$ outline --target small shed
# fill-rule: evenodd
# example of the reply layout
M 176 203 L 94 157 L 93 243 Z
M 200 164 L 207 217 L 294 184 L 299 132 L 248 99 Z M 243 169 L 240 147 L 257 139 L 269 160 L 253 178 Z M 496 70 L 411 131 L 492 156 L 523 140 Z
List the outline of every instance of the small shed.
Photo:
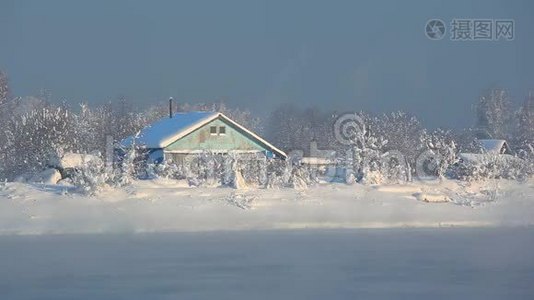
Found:
M 304 165 L 309 166 L 313 170 L 318 171 L 320 176 L 326 176 L 333 180 L 340 178 L 345 178 L 347 170 L 346 167 L 338 163 L 335 150 L 329 150 L 319 149 L 316 141 L 313 139 L 310 143 L 310 156 L 306 157 L 300 157 L 299 162 Z
M 511 154 L 511 152 L 510 148 L 505 140 L 499 139 L 482 139 L 478 140 L 482 149 L 484 153 L 493 154 Z
M 480 147 L 481 153 L 461 153 L 458 155 L 460 163 L 468 163 L 476 165 L 486 164 L 489 161 L 498 161 L 504 163 L 513 163 L 511 162 L 519 163 L 521 160 L 512 155 L 510 148 L 505 140 L 499 139 L 480 139 L 477 141 Z

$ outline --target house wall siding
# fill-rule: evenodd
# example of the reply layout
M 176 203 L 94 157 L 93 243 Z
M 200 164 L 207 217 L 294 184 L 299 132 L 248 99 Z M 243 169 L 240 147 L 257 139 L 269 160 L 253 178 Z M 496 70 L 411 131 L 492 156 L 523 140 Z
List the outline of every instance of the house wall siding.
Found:
M 229 151 L 233 150 L 250 151 L 265 151 L 265 148 L 250 137 L 241 131 L 232 124 L 218 118 L 208 123 L 182 138 L 174 142 L 164 149 L 167 151 L 187 151 L 196 150 L 219 151 Z M 217 126 L 217 134 L 210 134 L 210 126 Z M 226 131 L 224 135 L 219 134 L 219 126 L 224 126 Z

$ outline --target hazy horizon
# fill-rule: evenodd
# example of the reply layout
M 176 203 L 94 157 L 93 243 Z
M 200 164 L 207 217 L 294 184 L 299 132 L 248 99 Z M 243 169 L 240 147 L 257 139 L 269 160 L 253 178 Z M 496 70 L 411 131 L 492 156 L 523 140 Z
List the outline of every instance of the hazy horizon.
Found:
M 160 1 L 153 3 L 138 1 L 19 1 L 9 0 L 0 2 L 0 69 L 7 72 L 13 94 L 19 96 L 36 95 L 42 89 L 48 89 L 57 101 L 100 103 L 123 95 L 139 105 L 149 105 L 171 97 L 182 102 L 209 101 L 223 101 L 230 106 L 245 108 L 261 114 L 283 103 L 336 111 L 363 110 L 377 113 L 398 110 L 415 114 L 429 127 L 452 127 L 471 126 L 474 120 L 473 104 L 484 90 L 493 86 L 507 88 L 516 107 L 534 87 L 534 21 L 531 17 L 534 4 L 528 1 L 482 1 L 467 3 L 460 1 L 442 1 L 402 3 L 391 1 L 377 1 L 361 3 L 350 1 L 322 2 L 310 1 Z M 448 37 L 434 42 L 425 35 L 425 23 L 435 17 L 448 23 L 455 18 L 513 19 L 515 23 L 515 37 L 513 41 L 451 41 Z

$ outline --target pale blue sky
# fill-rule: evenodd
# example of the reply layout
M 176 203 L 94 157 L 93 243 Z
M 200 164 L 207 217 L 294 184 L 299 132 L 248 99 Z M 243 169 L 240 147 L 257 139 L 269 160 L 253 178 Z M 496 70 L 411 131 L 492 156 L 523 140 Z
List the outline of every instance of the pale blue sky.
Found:
M 101 102 L 124 95 L 141 104 L 166 99 L 171 96 L 180 101 L 219 100 L 258 112 L 265 112 L 284 102 L 342 111 L 361 110 L 379 112 L 399 109 L 415 113 L 429 126 L 457 126 L 470 125 L 473 119 L 472 104 L 482 91 L 492 85 L 507 87 L 518 104 L 534 86 L 534 2 L 528 1 L 308 1 L 54 1 L 0 0 L 0 68 L 8 72 L 14 95 L 36 95 L 42 87 L 51 90 L 55 99 L 66 99 L 70 102 Z M 424 34 L 425 22 L 431 18 L 440 18 L 449 23 L 453 18 L 499 18 L 515 20 L 515 40 L 511 42 L 454 42 L 449 40 L 431 41 Z

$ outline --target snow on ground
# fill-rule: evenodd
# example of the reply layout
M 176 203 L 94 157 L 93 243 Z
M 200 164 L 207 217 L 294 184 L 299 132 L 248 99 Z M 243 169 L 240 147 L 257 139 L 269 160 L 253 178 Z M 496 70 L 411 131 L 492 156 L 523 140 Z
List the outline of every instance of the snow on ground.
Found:
M 15 234 L 159 232 L 263 229 L 334 228 L 445 227 L 459 226 L 470 227 L 495 226 L 534 226 L 534 180 L 523 183 L 508 181 L 492 181 L 470 184 L 454 181 L 435 182 L 429 181 L 400 185 L 382 185 L 378 186 L 334 184 L 323 185 L 303 190 L 287 189 L 251 189 L 237 190 L 229 188 L 190 188 L 183 182 L 165 180 L 137 181 L 131 186 L 121 189 L 109 189 L 91 197 L 79 195 L 66 186 L 13 183 L 0 185 L 0 234 L 7 235 Z

